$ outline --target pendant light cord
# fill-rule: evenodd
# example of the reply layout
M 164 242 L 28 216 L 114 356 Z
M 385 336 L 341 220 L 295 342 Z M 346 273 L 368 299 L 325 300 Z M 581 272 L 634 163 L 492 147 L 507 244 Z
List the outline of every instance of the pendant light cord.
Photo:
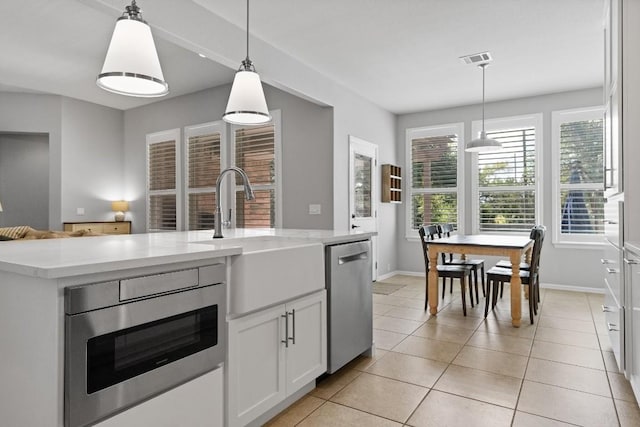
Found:
M 250 62 L 249 55 L 249 0 L 247 0 L 247 13 L 246 22 L 247 20 L 246 27 L 247 36 L 246 39 L 246 52 L 247 50 L 246 58 L 247 62 Z
M 487 64 L 485 63 L 480 65 L 482 69 L 482 132 L 484 135 L 485 131 L 485 69 Z

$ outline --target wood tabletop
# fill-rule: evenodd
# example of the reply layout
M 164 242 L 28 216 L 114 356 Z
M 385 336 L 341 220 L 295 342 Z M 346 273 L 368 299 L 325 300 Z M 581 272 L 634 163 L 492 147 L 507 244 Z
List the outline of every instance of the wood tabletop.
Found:
M 484 235 L 455 235 L 450 237 L 433 240 L 428 242 L 429 246 L 434 245 L 459 245 L 480 246 L 502 248 L 524 248 L 531 244 L 532 240 L 527 236 L 501 235 L 493 235 L 488 234 Z

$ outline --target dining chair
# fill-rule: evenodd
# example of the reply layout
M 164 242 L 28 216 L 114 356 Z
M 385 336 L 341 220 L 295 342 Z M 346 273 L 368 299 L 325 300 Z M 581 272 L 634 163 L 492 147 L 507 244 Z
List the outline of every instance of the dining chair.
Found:
M 534 246 L 532 251 L 540 251 L 543 244 L 546 231 L 546 227 L 543 225 L 538 225 L 533 227 L 530 234 L 530 238 L 534 241 Z M 501 260 L 496 263 L 495 267 L 511 268 L 511 260 Z M 530 270 L 530 264 L 526 262 L 520 262 L 520 270 Z M 541 230 L 541 237 L 539 242 L 536 242 L 535 239 L 536 228 Z M 539 274 L 538 277 L 538 281 L 536 289 L 537 290 L 536 297 L 536 303 L 540 302 L 539 291 Z M 500 296 L 502 297 L 502 292 Z
M 471 306 L 474 307 L 471 285 L 471 267 L 466 265 L 439 264 L 436 266 L 438 277 L 443 277 L 443 286 L 444 286 L 446 278 L 450 278 L 452 282 L 454 277 L 459 280 L 461 285 L 461 296 L 464 316 L 466 316 L 466 287 L 469 282 L 469 292 L 471 295 Z M 425 309 L 428 309 L 429 279 L 429 266 L 428 243 L 439 237 L 438 229 L 438 225 L 419 226 L 419 232 L 422 248 L 425 265 L 426 286 Z M 469 281 L 467 282 L 467 276 L 469 277 Z
M 532 229 L 531 235 L 534 242 L 534 248 L 532 252 L 531 262 L 528 270 L 520 270 L 519 275 L 523 285 L 528 285 L 528 296 L 530 323 L 534 324 L 534 314 L 537 315 L 537 311 L 539 299 L 539 270 L 541 251 L 542 246 L 541 241 L 544 237 L 545 231 L 545 226 L 537 226 Z M 497 305 L 498 292 L 502 298 L 504 283 L 510 283 L 512 272 L 511 268 L 493 267 L 487 271 L 487 297 L 485 303 L 485 308 L 484 317 L 488 316 L 489 300 L 491 300 L 492 310 Z
M 481 276 L 483 296 L 485 298 L 485 268 L 483 259 L 470 259 L 454 258 L 454 254 L 450 253 L 449 254 L 441 253 L 443 264 L 462 265 L 467 265 L 471 267 L 473 274 L 474 284 L 476 296 L 476 302 L 479 303 L 478 282 L 478 269 L 481 269 Z M 439 237 L 450 237 L 454 229 L 454 225 L 449 223 L 439 224 Z M 452 292 L 453 283 L 453 279 L 451 279 L 450 288 L 450 292 Z M 443 297 L 444 299 L 445 288 L 443 285 Z

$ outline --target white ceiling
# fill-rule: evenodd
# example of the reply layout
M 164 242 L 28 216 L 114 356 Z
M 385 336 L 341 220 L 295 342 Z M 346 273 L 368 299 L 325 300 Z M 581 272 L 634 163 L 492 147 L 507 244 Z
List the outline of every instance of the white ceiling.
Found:
M 487 101 L 497 100 L 601 86 L 603 68 L 602 23 L 603 0 L 251 0 L 251 34 L 384 108 L 397 114 L 478 103 L 481 99 L 481 72 L 475 66 L 462 64 L 458 56 L 489 50 L 495 61 L 487 70 Z M 104 92 L 95 86 L 95 78 L 100 69 L 115 20 L 128 0 L 23 0 L 18 3 L 1 0 L 0 7 L 0 90 L 18 91 L 23 90 L 60 94 L 122 109 L 126 109 L 158 100 L 129 98 Z M 154 0 L 137 0 L 153 29 L 164 73 L 170 87 L 171 97 L 230 82 L 234 70 L 198 56 L 193 52 L 177 45 L 190 46 L 189 40 L 180 39 L 180 28 L 173 27 L 171 42 L 162 38 L 167 33 L 154 27 L 154 22 L 167 22 L 168 9 L 154 10 Z M 245 30 L 245 2 L 241 0 L 174 0 L 175 6 L 214 22 L 221 18 Z M 264 75 L 265 80 L 279 81 L 278 75 Z M 237 59 L 238 64 L 245 52 L 239 52 Z

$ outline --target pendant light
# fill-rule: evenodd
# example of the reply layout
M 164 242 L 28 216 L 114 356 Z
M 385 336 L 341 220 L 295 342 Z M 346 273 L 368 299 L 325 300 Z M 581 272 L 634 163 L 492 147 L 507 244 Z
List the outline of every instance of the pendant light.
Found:
M 97 85 L 108 91 L 123 95 L 139 97 L 159 97 L 168 94 L 168 85 L 164 79 L 150 27 L 142 17 L 140 8 L 136 5 L 136 1 L 132 0 L 131 5 L 127 6 L 121 17 L 117 19 L 115 27 L 102 70 L 97 79 Z
M 496 151 L 502 148 L 502 144 L 498 141 L 487 137 L 485 130 L 485 69 L 488 64 L 483 62 L 482 64 L 478 65 L 482 70 L 482 74 L 483 78 L 482 83 L 482 129 L 478 138 L 473 140 L 466 144 L 465 152 L 481 152 Z
M 247 125 L 256 125 L 266 123 L 271 121 L 271 116 L 268 110 L 261 82 L 253 64 L 249 57 L 249 0 L 247 0 L 247 37 L 246 41 L 247 49 L 247 54 L 245 60 L 243 60 L 239 69 L 235 75 L 227 105 L 223 118 L 224 121 L 234 124 Z

